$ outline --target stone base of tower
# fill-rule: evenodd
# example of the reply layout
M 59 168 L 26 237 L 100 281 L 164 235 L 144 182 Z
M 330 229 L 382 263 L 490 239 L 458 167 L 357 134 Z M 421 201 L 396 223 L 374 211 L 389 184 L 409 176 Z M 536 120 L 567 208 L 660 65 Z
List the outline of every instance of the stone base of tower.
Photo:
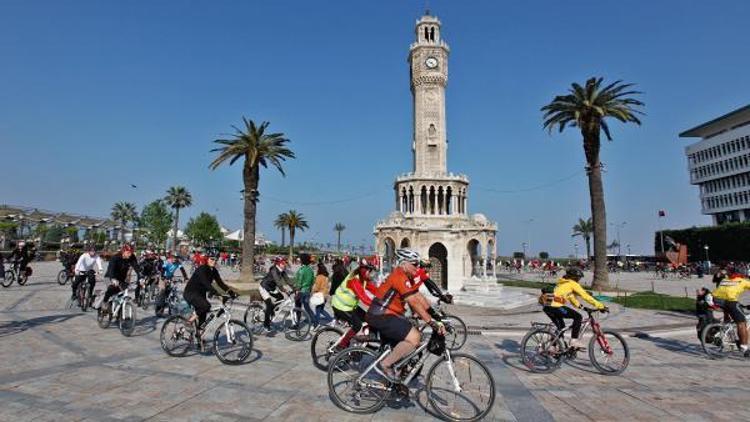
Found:
M 496 232 L 497 226 L 489 221 L 481 214 L 463 218 L 432 216 L 405 216 L 396 210 L 387 220 L 381 221 L 375 227 L 378 254 L 382 257 L 384 271 L 388 273 L 395 263 L 394 251 L 398 248 L 408 248 L 419 252 L 422 257 L 431 261 L 432 265 L 430 272 L 431 278 L 444 289 L 452 293 L 459 293 L 468 280 L 477 278 L 495 281 Z

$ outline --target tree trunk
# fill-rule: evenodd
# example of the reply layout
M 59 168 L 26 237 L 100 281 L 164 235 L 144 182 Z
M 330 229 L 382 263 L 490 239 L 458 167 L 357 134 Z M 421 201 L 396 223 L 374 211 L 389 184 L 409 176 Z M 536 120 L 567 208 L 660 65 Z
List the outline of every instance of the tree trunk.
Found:
M 339 252 L 340 254 L 341 244 L 341 231 L 338 231 L 337 246 L 337 252 Z
M 255 278 L 253 270 L 254 264 L 254 248 L 256 233 L 257 192 L 259 181 L 259 166 L 251 167 L 246 157 L 245 165 L 243 171 L 243 178 L 245 190 L 244 195 L 244 228 L 242 248 L 241 280 L 245 282 L 255 282 Z
M 281 240 L 281 247 L 284 247 L 285 245 L 285 235 L 286 231 L 285 228 L 282 227 L 281 230 L 281 235 L 282 233 Z
M 603 183 L 600 164 L 598 157 L 595 161 L 589 164 L 590 168 L 588 177 L 594 230 L 594 279 L 592 285 L 593 289 L 605 289 L 609 287 L 607 263 L 606 218 L 606 213 L 603 189 Z
M 173 255 L 177 255 L 178 247 L 177 243 L 178 235 L 179 210 L 179 207 L 175 207 L 175 218 L 173 230 L 173 242 L 172 247 Z
M 293 263 L 294 251 L 293 253 L 294 244 L 295 230 L 292 226 L 291 228 L 290 226 L 289 231 L 290 244 L 289 249 L 289 264 L 290 268 Z

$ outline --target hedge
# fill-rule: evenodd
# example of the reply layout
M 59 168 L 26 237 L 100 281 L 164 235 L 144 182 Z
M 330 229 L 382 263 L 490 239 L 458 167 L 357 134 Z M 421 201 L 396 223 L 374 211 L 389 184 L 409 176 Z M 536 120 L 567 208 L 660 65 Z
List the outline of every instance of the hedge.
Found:
M 667 236 L 671 238 L 678 243 L 687 245 L 690 261 L 705 261 L 706 253 L 703 246 L 709 245 L 709 258 L 712 262 L 731 261 L 750 261 L 750 223 L 727 223 L 719 226 L 694 227 L 678 230 L 664 230 L 665 242 L 665 251 L 668 247 Z M 661 253 L 661 243 L 660 232 L 656 231 L 655 236 L 655 251 L 657 255 Z

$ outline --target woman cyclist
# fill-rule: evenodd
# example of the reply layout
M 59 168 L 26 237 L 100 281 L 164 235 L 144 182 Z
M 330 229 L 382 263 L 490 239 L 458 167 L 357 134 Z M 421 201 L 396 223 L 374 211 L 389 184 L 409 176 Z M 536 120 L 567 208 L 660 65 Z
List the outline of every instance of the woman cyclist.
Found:
M 350 326 L 349 330 L 346 334 L 340 345 L 341 349 L 348 347 L 350 341 L 361 328 L 368 310 L 373 298 L 377 292 L 377 287 L 371 278 L 369 273 L 376 268 L 364 259 L 362 259 L 357 268 L 345 278 L 336 290 L 332 298 L 332 306 L 335 318 L 338 320 L 347 322 Z
M 196 333 L 197 337 L 200 337 L 206 318 L 211 306 L 206 297 L 208 293 L 238 297 L 236 293 L 222 281 L 219 271 L 215 268 L 218 256 L 214 255 L 207 256 L 207 262 L 196 269 L 186 285 L 183 295 L 184 299 L 196 310 L 188 320 L 189 326 L 198 319 L 198 329 Z

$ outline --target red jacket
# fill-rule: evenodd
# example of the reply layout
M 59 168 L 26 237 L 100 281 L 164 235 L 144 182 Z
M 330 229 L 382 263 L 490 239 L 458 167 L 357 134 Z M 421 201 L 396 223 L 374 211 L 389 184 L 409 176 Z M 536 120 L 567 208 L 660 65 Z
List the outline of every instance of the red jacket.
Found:
M 358 277 L 354 277 L 347 281 L 347 288 L 351 289 L 355 294 L 361 303 L 368 307 L 371 305 L 372 299 L 375 295 L 377 291 L 377 289 L 372 282 L 366 282 L 366 288 L 363 288 L 361 280 L 360 281 Z M 368 295 L 367 290 L 371 293 Z

